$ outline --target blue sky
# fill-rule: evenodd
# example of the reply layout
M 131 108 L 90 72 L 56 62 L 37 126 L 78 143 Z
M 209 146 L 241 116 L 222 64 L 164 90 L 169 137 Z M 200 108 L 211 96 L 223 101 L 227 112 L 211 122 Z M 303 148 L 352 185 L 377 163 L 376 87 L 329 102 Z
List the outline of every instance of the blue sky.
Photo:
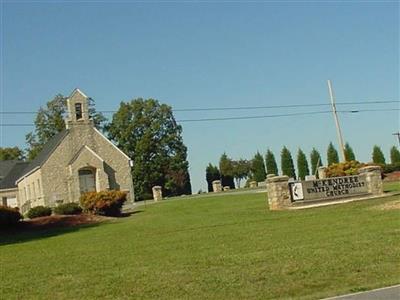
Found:
M 1 7 L 1 111 L 35 111 L 58 93 L 68 95 L 76 86 L 95 99 L 98 110 L 116 110 L 120 102 L 139 97 L 157 99 L 176 108 L 259 106 L 318 103 L 329 103 L 326 79 L 332 80 L 338 102 L 380 101 L 399 100 L 399 3 L 387 1 L 273 2 L 155 2 L 38 2 L 2 2 Z M 263 153 L 270 147 L 278 160 L 281 148 L 286 145 L 294 156 L 300 146 L 308 154 L 313 146 L 325 157 L 328 142 L 338 144 L 332 114 L 319 115 L 211 122 L 182 122 L 184 142 L 187 146 L 193 190 L 205 189 L 205 168 L 209 162 L 216 164 L 224 151 L 233 158 L 251 158 L 257 150 Z M 344 113 L 339 115 L 345 140 L 351 144 L 359 161 L 370 161 L 373 144 L 381 145 L 388 159 L 390 147 L 397 144 L 392 133 L 399 130 L 399 110 L 352 114 Z M 175 112 L 176 120 L 186 119 L 283 114 L 330 109 L 326 107 L 204 112 Z M 1 127 L 1 146 L 25 146 L 25 134 L 33 129 L 29 127 Z M 374 105 L 338 106 L 338 110 L 399 108 L 399 103 Z M 34 115 L 2 116 L 1 123 L 32 123 Z

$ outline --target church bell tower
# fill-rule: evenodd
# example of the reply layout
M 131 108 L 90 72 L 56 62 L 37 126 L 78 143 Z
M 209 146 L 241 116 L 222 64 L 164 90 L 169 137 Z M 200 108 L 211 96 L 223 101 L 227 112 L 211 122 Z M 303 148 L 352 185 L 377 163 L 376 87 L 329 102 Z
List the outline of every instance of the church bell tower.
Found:
M 70 128 L 75 125 L 93 125 L 93 121 L 89 117 L 88 97 L 84 93 L 78 89 L 75 89 L 71 94 L 67 100 L 68 116 L 66 120 L 66 129 Z

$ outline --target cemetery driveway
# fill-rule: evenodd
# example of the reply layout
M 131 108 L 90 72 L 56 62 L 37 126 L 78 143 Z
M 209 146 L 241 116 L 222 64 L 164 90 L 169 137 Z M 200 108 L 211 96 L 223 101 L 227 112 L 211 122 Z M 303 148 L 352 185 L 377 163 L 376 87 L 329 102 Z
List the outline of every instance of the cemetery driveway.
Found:
M 397 286 L 386 287 L 364 292 L 362 292 L 335 297 L 324 299 L 327 300 L 374 300 L 379 299 L 392 300 L 396 300 L 400 299 L 400 285 L 395 285 Z

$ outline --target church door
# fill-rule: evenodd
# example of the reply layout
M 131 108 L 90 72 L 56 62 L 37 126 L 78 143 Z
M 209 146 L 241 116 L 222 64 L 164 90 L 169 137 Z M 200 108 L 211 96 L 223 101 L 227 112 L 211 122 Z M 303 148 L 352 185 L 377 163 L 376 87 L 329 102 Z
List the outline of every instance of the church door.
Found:
M 85 169 L 87 168 L 79 170 L 79 176 L 80 192 L 82 193 L 96 191 L 95 172 L 93 169 Z

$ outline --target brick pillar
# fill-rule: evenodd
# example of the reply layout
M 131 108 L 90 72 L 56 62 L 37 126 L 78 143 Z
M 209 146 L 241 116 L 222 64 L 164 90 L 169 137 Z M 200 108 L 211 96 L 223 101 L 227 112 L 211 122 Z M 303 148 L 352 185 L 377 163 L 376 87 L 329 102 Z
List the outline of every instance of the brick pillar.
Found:
M 288 181 L 290 177 L 286 176 L 276 176 L 267 178 L 267 184 L 268 202 L 270 210 L 281 210 L 291 206 L 291 201 Z
M 381 174 L 381 167 L 379 166 L 367 166 L 359 169 L 359 173 L 361 176 L 365 176 L 365 180 L 367 185 L 368 193 L 370 193 L 373 195 L 382 195 L 383 193 L 383 186 Z
M 212 182 L 213 192 L 220 192 L 222 191 L 222 187 L 221 182 L 220 180 L 216 180 Z
M 152 188 L 153 196 L 154 201 L 161 201 L 162 199 L 162 187 L 160 186 L 155 186 Z

